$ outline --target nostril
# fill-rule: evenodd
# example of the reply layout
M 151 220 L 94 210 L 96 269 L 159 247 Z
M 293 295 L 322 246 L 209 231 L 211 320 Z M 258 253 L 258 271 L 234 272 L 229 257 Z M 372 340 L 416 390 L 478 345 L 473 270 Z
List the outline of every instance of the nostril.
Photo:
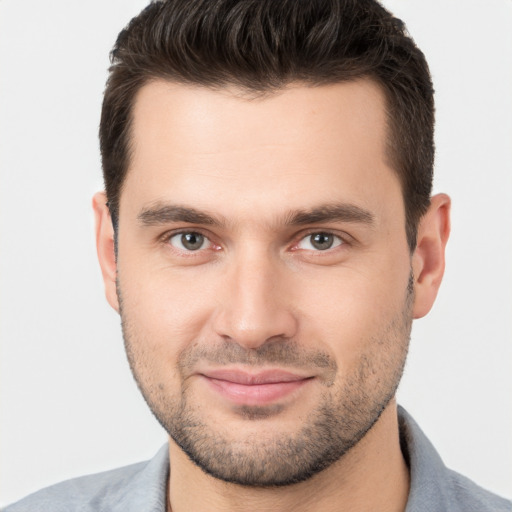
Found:
M 218 314 L 214 322 L 214 328 L 217 335 L 227 340 L 236 342 L 238 344 L 247 348 L 257 348 L 264 344 L 277 340 L 288 339 L 295 337 L 298 323 L 292 314 L 284 309 L 280 311 L 275 307 L 264 312 L 259 311 L 256 315 L 253 309 L 250 315 L 247 311 L 243 312 L 235 310 L 225 310 Z

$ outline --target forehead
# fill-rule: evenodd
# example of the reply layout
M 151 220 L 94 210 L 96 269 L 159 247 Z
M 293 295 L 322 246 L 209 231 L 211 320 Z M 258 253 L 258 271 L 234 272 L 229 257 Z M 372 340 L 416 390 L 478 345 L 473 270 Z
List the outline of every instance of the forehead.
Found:
M 313 87 L 296 84 L 269 94 L 256 96 L 235 88 L 209 89 L 205 87 L 183 85 L 165 81 L 154 81 L 142 87 L 136 96 L 133 114 L 133 134 L 138 149 L 155 149 L 155 145 L 147 146 L 150 141 L 159 142 L 164 137 L 166 142 L 179 140 L 185 150 L 202 148 L 206 151 L 257 149 L 258 145 L 279 143 L 299 145 L 307 142 L 306 151 L 312 145 L 335 142 L 337 146 L 351 146 L 364 135 L 376 150 L 383 149 L 386 122 L 385 115 L 385 98 L 380 86 L 367 78 L 357 81 Z
M 390 187 L 400 188 L 395 174 L 388 164 L 386 154 L 386 118 L 385 97 L 379 86 L 369 79 L 316 87 L 296 85 L 262 97 L 250 97 L 242 91 L 230 88 L 215 90 L 160 81 L 151 82 L 143 87 L 137 95 L 133 112 L 131 160 L 120 205 L 165 200 L 200 203 L 193 206 L 219 207 L 219 194 L 229 196 L 233 206 L 262 205 L 262 194 L 273 205 L 294 208 L 305 208 L 320 203 L 344 201 L 370 201 Z M 225 213 L 229 216 L 228 205 L 224 205 Z

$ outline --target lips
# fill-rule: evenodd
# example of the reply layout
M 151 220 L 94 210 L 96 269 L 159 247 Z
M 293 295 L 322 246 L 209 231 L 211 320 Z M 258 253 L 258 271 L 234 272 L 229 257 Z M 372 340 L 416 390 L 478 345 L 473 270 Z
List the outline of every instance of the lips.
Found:
M 290 395 L 310 381 L 312 377 L 306 377 L 282 370 L 269 370 L 256 373 L 250 373 L 238 370 L 213 370 L 200 373 L 212 390 L 237 405 L 260 406 L 271 404 L 279 401 Z

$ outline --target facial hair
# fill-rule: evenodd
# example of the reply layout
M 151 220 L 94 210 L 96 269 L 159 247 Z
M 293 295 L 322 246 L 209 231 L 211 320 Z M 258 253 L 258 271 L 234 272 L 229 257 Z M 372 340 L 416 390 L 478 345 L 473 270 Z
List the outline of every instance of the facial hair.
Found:
M 176 444 L 187 454 L 191 461 L 208 474 L 223 481 L 251 487 L 287 486 L 307 480 L 339 460 L 364 437 L 377 421 L 397 390 L 406 360 L 412 323 L 413 289 L 410 282 L 407 288 L 404 303 L 389 322 L 381 328 L 379 335 L 366 341 L 354 370 L 340 378 L 338 367 L 331 354 L 314 348 L 307 348 L 293 340 L 281 339 L 272 340 L 255 349 L 247 349 L 232 341 L 225 341 L 219 344 L 191 344 L 179 354 L 177 369 L 181 384 L 180 390 L 172 396 L 165 392 L 164 383 L 148 382 L 147 375 L 152 358 L 141 348 L 145 344 L 138 337 L 123 307 L 121 287 L 118 281 L 118 294 L 126 352 L 135 380 L 151 411 Z M 220 366 L 234 364 L 257 368 L 273 366 L 320 371 L 323 390 L 315 407 L 299 423 L 294 432 L 273 431 L 262 436 L 254 435 L 238 440 L 228 426 L 223 429 L 213 426 L 206 408 L 195 405 L 193 389 L 187 385 L 187 377 L 198 362 L 213 363 Z M 262 424 L 266 419 L 277 417 L 282 411 L 282 406 L 275 404 L 267 406 L 239 406 L 235 409 L 237 414 L 248 422 Z

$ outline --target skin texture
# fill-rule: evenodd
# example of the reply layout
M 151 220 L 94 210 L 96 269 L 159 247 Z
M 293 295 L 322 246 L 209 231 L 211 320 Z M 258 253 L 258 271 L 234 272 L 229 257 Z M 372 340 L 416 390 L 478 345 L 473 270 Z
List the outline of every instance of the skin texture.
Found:
M 343 503 L 350 510 L 404 510 L 409 478 L 399 447 L 394 396 L 405 362 L 412 319 L 426 315 L 434 300 L 444 271 L 444 249 L 449 230 L 449 198 L 436 195 L 418 230 L 418 247 L 411 256 L 405 236 L 405 216 L 400 184 L 386 156 L 385 98 L 376 84 L 364 81 L 312 88 L 297 85 L 263 98 L 252 98 L 234 89 L 215 91 L 158 81 L 148 84 L 139 92 L 134 111 L 132 159 L 120 201 L 117 261 L 114 252 L 113 232 L 103 193 L 95 196 L 98 252 L 110 304 L 121 313 L 126 347 L 133 373 L 150 408 L 170 434 L 171 470 L 169 493 L 173 510 L 248 510 L 331 510 Z M 282 384 L 290 376 L 297 384 Z

